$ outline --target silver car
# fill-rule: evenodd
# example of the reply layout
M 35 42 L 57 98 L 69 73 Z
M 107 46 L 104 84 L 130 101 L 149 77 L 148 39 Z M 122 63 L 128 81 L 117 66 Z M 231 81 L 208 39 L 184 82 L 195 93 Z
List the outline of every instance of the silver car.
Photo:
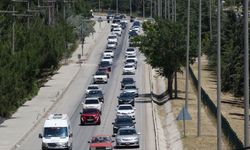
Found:
M 114 134 L 116 143 L 116 147 L 138 147 L 139 149 L 139 137 L 140 133 L 137 133 L 135 129 L 136 128 L 125 127 L 124 128 L 120 128 L 117 133 L 118 134 Z
M 133 84 L 128 84 L 124 86 L 123 91 L 124 92 L 132 93 L 136 96 L 134 97 L 138 97 L 139 96 L 138 92 L 138 88 L 135 88 L 137 87 Z

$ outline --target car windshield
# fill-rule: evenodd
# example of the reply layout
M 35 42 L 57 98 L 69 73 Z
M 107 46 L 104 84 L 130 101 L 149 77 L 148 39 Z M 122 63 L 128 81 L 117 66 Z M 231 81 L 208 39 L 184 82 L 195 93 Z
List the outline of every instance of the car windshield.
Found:
M 103 59 L 111 59 L 111 57 L 103 57 Z
M 100 66 L 105 66 L 110 65 L 109 61 L 102 61 L 100 64 Z
M 44 136 L 45 138 L 56 137 L 66 137 L 68 136 L 68 132 L 67 127 L 45 127 L 44 130 Z
M 126 65 L 125 68 L 133 68 L 133 66 L 131 65 Z
M 127 52 L 134 52 L 135 50 L 131 48 L 127 49 Z
M 98 87 L 96 86 L 89 86 L 88 89 L 98 89 Z
M 118 118 L 116 121 L 117 124 L 132 123 L 133 123 L 132 119 L 130 118 Z
M 120 97 L 133 97 L 134 96 L 133 93 L 124 92 L 120 94 Z
M 92 99 L 90 100 L 85 100 L 85 104 L 99 104 L 99 100 Z
M 122 82 L 125 83 L 133 83 L 134 82 L 133 78 L 123 78 Z
M 125 89 L 136 89 L 136 87 L 134 86 L 125 86 Z
M 86 114 L 96 114 L 98 110 L 96 109 L 83 109 L 83 112 L 81 113 Z
M 97 71 L 95 75 L 105 75 L 105 72 L 103 71 Z
M 92 137 L 91 142 L 92 143 L 102 143 L 111 142 L 111 140 L 112 142 L 111 137 L 107 136 L 102 136 L 98 137 Z
M 133 129 L 128 129 L 124 130 L 120 130 L 119 132 L 119 135 L 131 135 L 136 134 L 136 131 Z
M 126 62 L 129 63 L 133 62 L 134 64 L 135 60 L 131 59 L 127 59 Z
M 110 36 L 107 38 L 112 39 L 116 39 L 116 36 Z
M 108 44 L 115 44 L 115 42 L 111 41 L 109 41 Z
M 119 110 L 131 110 L 132 108 L 132 106 L 121 106 L 120 105 Z
M 114 51 L 108 50 L 107 50 L 103 53 L 112 53 Z
M 89 95 L 94 94 L 100 94 L 102 92 L 99 90 L 92 90 L 94 91 L 90 91 L 89 94 Z

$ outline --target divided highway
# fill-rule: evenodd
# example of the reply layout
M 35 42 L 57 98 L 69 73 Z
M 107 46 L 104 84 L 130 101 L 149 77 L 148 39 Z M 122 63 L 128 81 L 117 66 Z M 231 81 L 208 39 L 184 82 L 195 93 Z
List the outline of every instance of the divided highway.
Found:
M 115 54 L 113 62 L 112 69 L 109 80 L 107 84 L 100 84 L 101 87 L 104 93 L 104 101 L 103 110 L 101 118 L 101 125 L 80 126 L 80 114 L 82 107 L 81 103 L 85 96 L 85 90 L 88 85 L 92 83 L 93 75 L 97 69 L 99 63 L 107 43 L 107 36 L 110 32 L 110 27 L 107 31 L 103 31 L 105 33 L 96 44 L 89 57 L 84 64 L 82 64 L 80 71 L 75 78 L 67 90 L 62 98 L 53 108 L 48 114 L 53 113 L 66 113 L 70 118 L 71 127 L 73 132 L 73 150 L 88 150 L 89 146 L 88 142 L 91 138 L 93 136 L 97 134 L 106 134 L 111 135 L 113 134 L 112 125 L 116 116 L 116 112 L 115 109 L 118 104 L 117 96 L 121 93 L 120 86 L 120 82 L 124 76 L 122 73 L 122 69 L 125 61 L 124 56 L 125 49 L 128 47 L 128 32 L 130 25 L 123 31 L 121 38 L 119 36 L 119 42 Z M 144 61 L 144 56 L 137 51 L 138 63 L 135 75 L 129 76 L 133 77 L 139 90 L 139 96 L 136 100 L 135 104 L 136 110 L 136 130 L 141 133 L 140 138 L 140 150 L 156 150 L 155 141 L 154 127 L 153 123 L 151 102 L 149 97 L 145 97 L 150 93 L 150 83 L 148 67 Z M 46 118 L 44 118 L 21 143 L 21 145 L 15 149 L 22 150 L 41 150 L 41 139 L 38 138 L 38 134 L 42 132 L 43 125 Z

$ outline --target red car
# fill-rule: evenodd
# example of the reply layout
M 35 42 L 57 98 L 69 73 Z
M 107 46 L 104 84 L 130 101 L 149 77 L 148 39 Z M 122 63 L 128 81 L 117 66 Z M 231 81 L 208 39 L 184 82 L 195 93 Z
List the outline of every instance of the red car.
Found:
M 106 135 L 95 135 L 97 136 L 93 136 L 90 142 L 89 140 L 88 143 L 90 143 L 89 150 L 103 149 L 104 150 L 113 150 L 113 145 L 112 143 L 114 142 L 111 137 L 112 136 Z
M 98 71 L 104 71 L 106 74 L 109 79 L 109 75 L 110 71 L 107 69 L 109 68 L 99 68 Z
M 101 116 L 100 118 L 101 114 L 100 111 L 97 109 L 91 108 L 87 108 L 89 109 L 83 109 L 83 110 L 80 114 L 80 123 L 81 125 L 90 124 L 95 124 L 100 125 L 101 123 Z

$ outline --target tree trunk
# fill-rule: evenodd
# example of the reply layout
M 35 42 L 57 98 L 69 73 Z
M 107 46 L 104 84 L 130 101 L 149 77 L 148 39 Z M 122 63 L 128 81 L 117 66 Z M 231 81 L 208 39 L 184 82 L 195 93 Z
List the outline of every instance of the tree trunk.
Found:
M 175 72 L 175 98 L 179 97 L 178 96 L 178 92 L 176 91 L 178 91 L 177 84 L 177 72 Z
M 168 77 L 168 93 L 170 97 L 171 100 L 173 97 L 173 90 L 172 86 L 173 82 L 173 76 L 169 76 L 171 77 Z

